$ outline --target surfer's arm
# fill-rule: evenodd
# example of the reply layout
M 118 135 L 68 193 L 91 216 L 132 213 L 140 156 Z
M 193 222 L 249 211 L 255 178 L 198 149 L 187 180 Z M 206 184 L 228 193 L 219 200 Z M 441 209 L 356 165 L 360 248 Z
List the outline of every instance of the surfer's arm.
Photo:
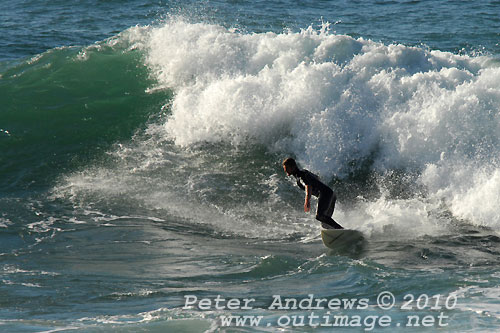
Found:
M 309 212 L 310 210 L 310 205 L 311 191 L 311 187 L 310 185 L 306 185 L 305 187 L 306 193 L 304 206 L 304 210 L 305 212 Z

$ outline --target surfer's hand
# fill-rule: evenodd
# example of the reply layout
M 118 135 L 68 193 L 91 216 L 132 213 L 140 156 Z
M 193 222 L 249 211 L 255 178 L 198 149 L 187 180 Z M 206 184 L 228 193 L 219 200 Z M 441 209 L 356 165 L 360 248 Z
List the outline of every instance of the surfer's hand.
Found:
M 306 213 L 310 211 L 310 202 L 306 201 L 304 205 L 304 210 Z

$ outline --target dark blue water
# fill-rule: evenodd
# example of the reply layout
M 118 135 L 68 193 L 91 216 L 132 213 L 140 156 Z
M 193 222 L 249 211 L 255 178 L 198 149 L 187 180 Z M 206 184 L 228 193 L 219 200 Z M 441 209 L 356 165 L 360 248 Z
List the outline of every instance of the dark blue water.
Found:
M 182 15 L 194 21 L 214 22 L 229 27 L 236 27 L 255 32 L 280 32 L 284 29 L 296 30 L 324 20 L 335 24 L 334 29 L 337 33 L 381 41 L 385 43 L 400 42 L 409 45 L 425 45 L 433 49 L 456 52 L 485 51 L 496 55 L 499 50 L 499 39 L 500 19 L 498 15 L 498 1 L 274 1 L 270 4 L 266 1 L 125 1 L 53 1 L 49 3 L 41 3 L 37 1 L 13 1 L 1 3 L 1 28 L 2 35 L 0 59 L 13 60 L 38 54 L 56 47 L 74 45 L 85 46 L 114 35 L 132 26 L 139 25 L 157 24 L 164 17 L 170 15 Z
M 0 331 L 11 332 L 134 332 L 275 331 L 407 331 L 492 332 L 500 327 L 499 287 L 500 221 L 500 124 L 499 1 L 90 1 L 5 1 L 0 4 L 0 301 Z M 366 237 L 363 246 L 329 249 L 321 243 L 319 222 L 303 211 L 303 194 L 282 171 L 281 160 L 293 155 L 301 166 L 315 172 L 338 193 L 334 218 L 346 228 L 360 230 Z M 325 299 L 323 308 L 274 306 L 278 296 L 304 302 Z M 224 322 L 231 315 L 263 317 L 257 325 Z M 214 305 L 221 299 L 254 299 L 250 307 Z M 336 299 L 357 301 L 358 307 L 335 306 Z M 333 315 L 349 316 L 345 324 L 332 326 Z M 185 308 L 186 299 L 206 302 Z M 316 314 L 322 321 L 308 321 Z

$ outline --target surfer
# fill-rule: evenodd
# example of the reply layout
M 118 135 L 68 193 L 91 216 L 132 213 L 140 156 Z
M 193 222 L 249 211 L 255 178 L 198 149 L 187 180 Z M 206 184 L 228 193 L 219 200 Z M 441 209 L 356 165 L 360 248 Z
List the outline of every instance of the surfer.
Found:
M 283 163 L 283 168 L 288 176 L 293 176 L 296 178 L 297 184 L 300 188 L 306 192 L 304 207 L 305 212 L 310 212 L 310 201 L 311 195 L 318 197 L 318 201 L 316 219 L 322 222 L 322 227 L 329 229 L 344 229 L 340 225 L 331 218 L 333 213 L 336 201 L 336 195 L 331 188 L 319 180 L 317 176 L 305 169 L 299 169 L 294 159 L 292 158 L 286 158 Z

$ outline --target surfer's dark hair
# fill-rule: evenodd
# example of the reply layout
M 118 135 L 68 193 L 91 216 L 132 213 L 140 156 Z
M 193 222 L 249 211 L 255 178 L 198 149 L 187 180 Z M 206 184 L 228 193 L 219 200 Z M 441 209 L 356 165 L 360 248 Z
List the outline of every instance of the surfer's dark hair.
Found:
M 297 168 L 297 166 L 296 161 L 292 158 L 288 158 L 283 161 L 283 166 L 291 167 L 293 168 Z

